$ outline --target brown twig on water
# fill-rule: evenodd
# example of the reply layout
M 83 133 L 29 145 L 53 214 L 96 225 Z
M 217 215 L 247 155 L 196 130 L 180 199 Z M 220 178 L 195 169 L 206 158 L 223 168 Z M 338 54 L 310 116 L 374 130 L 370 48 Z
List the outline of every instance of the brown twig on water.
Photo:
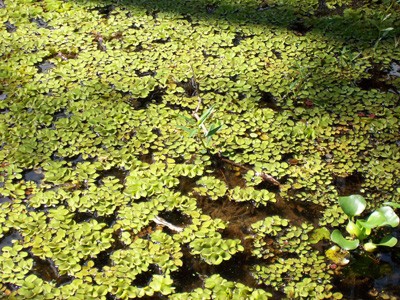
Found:
M 273 184 L 273 185 L 280 186 L 280 182 L 277 180 L 272 176 L 263 172 L 260 173 L 256 172 L 256 176 L 262 177 L 261 178 L 265 181 L 267 181 Z M 224 158 L 219 155 L 219 158 L 223 161 L 232 165 L 248 171 L 253 169 L 240 164 L 226 158 Z

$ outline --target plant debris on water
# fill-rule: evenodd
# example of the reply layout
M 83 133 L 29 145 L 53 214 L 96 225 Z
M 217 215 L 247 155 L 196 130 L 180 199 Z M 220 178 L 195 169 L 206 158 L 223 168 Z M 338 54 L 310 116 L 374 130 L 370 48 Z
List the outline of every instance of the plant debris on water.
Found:
M 0 239 L 0 298 L 21 299 L 265 299 L 394 299 L 399 296 L 399 232 L 398 220 L 400 201 L 400 76 L 400 5 L 398 1 L 308 0 L 201 0 L 197 1 L 139 0 L 0 0 Z M 361 195 L 366 199 L 355 213 L 339 200 L 352 195 Z M 356 229 L 368 231 L 373 228 L 370 244 Z M 345 238 L 346 223 L 360 226 L 346 231 L 351 235 Z

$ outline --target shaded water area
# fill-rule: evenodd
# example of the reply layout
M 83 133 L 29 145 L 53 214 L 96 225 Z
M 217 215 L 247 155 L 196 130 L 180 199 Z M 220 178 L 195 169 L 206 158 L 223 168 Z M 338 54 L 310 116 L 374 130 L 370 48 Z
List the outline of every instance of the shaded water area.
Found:
M 335 229 L 345 233 L 347 218 L 338 202 L 340 196 L 363 195 L 367 202 L 362 219 L 387 202 L 400 203 L 400 171 L 399 48 L 400 6 L 396 1 L 311 0 L 291 1 L 226 0 L 214 1 L 140 1 L 70 0 L 16 1 L 0 0 L 0 41 L 0 248 L 0 298 L 35 299 L 147 299 L 395 299 L 400 297 L 400 270 L 399 243 L 367 254 L 362 245 L 349 252 L 338 252 L 350 262 L 343 266 L 326 253 L 334 244 L 329 235 Z M 386 226 L 373 232 L 372 238 L 388 233 L 399 239 L 399 229 Z

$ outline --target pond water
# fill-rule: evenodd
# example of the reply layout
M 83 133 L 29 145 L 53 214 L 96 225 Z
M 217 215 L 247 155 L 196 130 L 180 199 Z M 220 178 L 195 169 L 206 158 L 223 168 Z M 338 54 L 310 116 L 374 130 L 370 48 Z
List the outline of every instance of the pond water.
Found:
M 338 204 L 338 196 L 361 194 L 367 201 L 366 214 L 388 201 L 400 203 L 400 168 L 399 51 L 400 5 L 395 1 L 302 1 L 170 0 L 145 1 L 71 0 L 0 1 L 0 41 L 0 228 L 0 295 L 26 299 L 60 298 L 95 299 L 384 299 L 400 297 L 400 268 L 399 245 L 367 255 L 360 248 L 350 253 L 348 266 L 337 266 L 324 254 L 333 244 L 328 235 L 335 229 L 345 230 L 346 217 Z M 400 239 L 398 227 L 392 233 Z

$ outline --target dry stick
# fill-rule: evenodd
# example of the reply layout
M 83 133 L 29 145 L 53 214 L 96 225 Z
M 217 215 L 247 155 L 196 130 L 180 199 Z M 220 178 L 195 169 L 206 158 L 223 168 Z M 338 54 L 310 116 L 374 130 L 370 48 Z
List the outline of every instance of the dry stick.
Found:
M 157 216 L 152 220 L 157 224 L 162 225 L 168 227 L 170 230 L 178 232 L 181 232 L 185 229 L 181 227 L 179 227 L 173 224 L 158 216 Z
M 198 103 L 196 108 L 193 112 L 192 114 L 197 121 L 201 120 L 200 119 L 198 112 L 200 108 L 202 101 L 198 88 L 198 86 L 196 76 L 192 64 L 191 67 L 195 83 L 195 87 L 198 98 Z M 265 181 L 267 181 L 275 185 L 280 186 L 280 182 L 270 175 L 263 172 L 260 173 L 256 172 L 255 174 L 260 177 Z M 219 154 L 219 158 L 223 161 L 235 166 L 243 169 L 249 171 L 247 170 L 252 170 L 252 169 L 228 159 L 221 156 L 220 152 Z M 204 124 L 201 124 L 201 128 L 203 131 L 205 136 L 207 136 L 209 131 L 207 129 Z

